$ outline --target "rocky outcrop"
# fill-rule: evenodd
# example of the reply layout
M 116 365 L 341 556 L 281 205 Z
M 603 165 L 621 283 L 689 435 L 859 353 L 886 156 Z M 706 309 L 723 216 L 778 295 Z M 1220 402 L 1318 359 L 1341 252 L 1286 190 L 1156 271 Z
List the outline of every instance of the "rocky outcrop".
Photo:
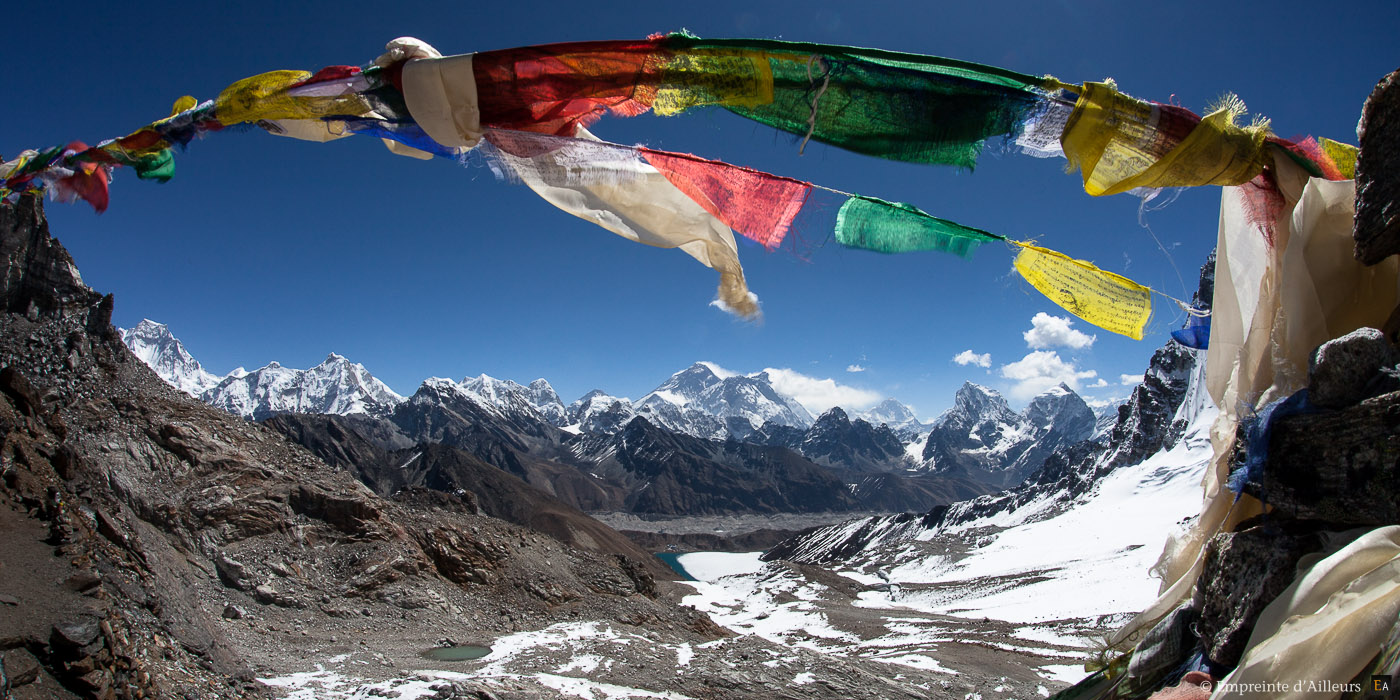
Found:
M 1205 656 L 1220 667 L 1233 667 L 1240 659 L 1256 621 L 1266 605 L 1279 595 L 1295 578 L 1298 562 L 1303 556 L 1321 548 L 1323 543 L 1318 523 L 1266 519 L 1251 527 L 1247 522 L 1235 531 L 1218 534 L 1207 544 L 1197 595 L 1201 602 L 1197 630 Z
M 72 257 L 51 235 L 38 196 L 22 196 L 16 204 L 0 206 L 0 256 L 5 267 L 0 283 L 0 297 L 5 311 L 23 316 L 30 321 L 76 321 L 79 328 L 101 335 L 109 331 L 113 301 L 110 295 L 105 297 L 84 285 Z
M 617 554 L 642 563 L 654 575 L 666 577 L 672 572 L 627 538 L 538 488 L 461 450 L 440 444 L 425 444 L 394 451 L 383 450 L 362 437 L 342 417 L 321 415 L 283 415 L 268 420 L 265 424 L 307 448 L 330 464 L 349 471 L 380 495 L 388 498 L 414 489 L 440 493 L 442 502 L 457 501 L 462 511 L 483 514 L 545 533 L 575 548 L 608 556 Z M 601 494 L 594 499 L 577 499 L 608 501 L 612 497 Z
M 1360 150 L 1356 165 L 1356 209 L 1354 225 L 1355 257 L 1366 265 L 1373 265 L 1400 251 L 1400 148 L 1395 137 L 1400 131 L 1400 70 L 1383 77 L 1365 103 L 1357 132 Z

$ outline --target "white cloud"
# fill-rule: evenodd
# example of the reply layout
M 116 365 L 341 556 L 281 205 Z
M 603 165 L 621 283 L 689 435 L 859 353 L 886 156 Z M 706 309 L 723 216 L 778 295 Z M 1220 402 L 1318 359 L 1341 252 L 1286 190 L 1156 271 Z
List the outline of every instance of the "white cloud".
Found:
M 1057 352 L 1043 350 L 1029 353 L 1020 360 L 1002 366 L 1000 370 L 1001 376 L 1014 382 L 1009 393 L 1014 400 L 1026 401 L 1062 383 L 1077 391 L 1081 388 L 1081 380 L 1097 378 L 1097 372 L 1092 370 L 1081 370 L 1071 361 L 1067 362 L 1059 356 Z
M 739 375 L 739 373 L 726 369 L 710 361 L 700 361 L 696 363 L 706 367 L 720 379 L 724 379 Z
M 1077 350 L 1086 348 L 1092 345 L 1097 338 L 1071 328 L 1072 322 L 1069 317 L 1056 317 L 1040 311 L 1031 320 L 1033 328 L 1023 333 L 1023 337 L 1031 349 L 1046 349 L 1056 347 L 1066 347 Z
M 868 369 L 858 364 L 851 364 L 846 368 L 846 372 L 851 373 L 855 373 L 864 372 Z
M 976 354 L 970 348 L 954 356 L 952 361 L 961 366 L 974 365 L 985 368 L 989 368 L 991 364 L 991 357 L 990 353 Z
M 1135 386 L 1142 383 L 1144 380 L 1144 375 L 1121 374 L 1119 380 L 1121 385 L 1126 386 Z
M 770 382 L 775 390 L 796 400 L 814 415 L 819 415 L 835 406 L 856 410 L 868 409 L 883 398 L 876 392 L 840 384 L 831 379 L 819 379 L 788 369 L 768 368 L 762 371 L 767 373 Z
M 1086 385 L 1086 388 L 1102 388 L 1108 386 L 1108 383 L 1104 378 L 1100 377 L 1097 381 L 1091 384 Z

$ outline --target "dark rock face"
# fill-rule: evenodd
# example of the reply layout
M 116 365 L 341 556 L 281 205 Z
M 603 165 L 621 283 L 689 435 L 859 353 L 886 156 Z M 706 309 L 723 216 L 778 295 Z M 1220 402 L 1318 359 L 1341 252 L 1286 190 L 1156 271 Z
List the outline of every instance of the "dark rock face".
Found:
M 1323 547 L 1317 523 L 1291 522 L 1268 522 L 1217 535 L 1208 543 L 1202 572 L 1197 584 L 1197 598 L 1202 601 L 1198 629 L 1208 658 L 1215 663 L 1232 668 L 1238 662 L 1261 611 L 1293 581 L 1300 557 Z
M 731 440 L 723 442 L 704 440 L 663 430 L 639 416 L 614 436 L 583 435 L 574 442 L 576 458 L 583 468 L 627 487 L 627 495 L 622 510 L 637 513 L 701 515 L 746 512 L 757 513 L 843 511 L 860 507 L 842 480 L 828 470 L 784 448 L 754 445 Z
M 1369 328 L 1361 328 L 1348 334 L 1326 342 L 1319 346 L 1311 356 L 1309 366 L 1309 400 L 1316 406 L 1323 408 L 1341 408 L 1352 405 L 1373 394 L 1372 390 L 1393 377 L 1381 373 L 1382 369 L 1393 368 L 1400 360 L 1400 354 L 1380 330 Z
M 0 206 L 0 258 L 5 266 L 3 277 L 0 281 L 0 303 L 6 311 L 24 316 L 31 321 L 76 319 L 82 327 L 97 333 L 107 332 L 109 325 L 113 301 L 85 286 L 71 256 L 50 234 L 38 196 L 26 193 L 15 206 Z
M 904 458 L 904 449 L 898 437 L 886 426 L 875 427 L 863 419 L 850 420 L 843 409 L 835 407 L 820 416 L 798 446 L 798 452 L 820 464 L 857 471 L 888 471 L 899 468 Z
M 801 445 L 808 432 L 796 427 L 779 424 L 769 421 L 764 423 L 760 428 L 749 435 L 745 440 L 753 444 L 785 447 L 795 450 Z
M 354 424 L 339 416 L 287 414 L 269 419 L 265 424 L 308 448 L 331 464 L 346 469 L 381 496 L 419 501 L 430 499 L 439 507 L 454 507 L 465 512 L 480 513 L 537 530 L 578 548 L 606 555 L 616 554 L 644 562 L 656 575 L 667 576 L 670 571 L 625 537 L 555 497 L 462 450 L 441 444 L 425 444 L 393 451 L 382 450 L 357 434 Z
M 1355 258 L 1370 266 L 1400 251 L 1400 138 L 1400 70 L 1384 77 L 1374 89 L 1364 106 L 1358 132 L 1360 151 L 1356 166 L 1357 197 L 1353 236 L 1355 240 Z
M 1269 440 L 1269 459 L 1263 471 L 1258 497 L 1276 508 L 1279 513 L 1302 519 L 1315 519 L 1346 526 L 1380 526 L 1400 522 L 1400 392 L 1393 392 L 1342 410 L 1285 417 L 1275 422 Z
M 1032 441 L 1010 467 L 1012 473 L 1030 474 L 1039 469 L 1054 451 L 1077 444 L 1093 435 L 1097 420 L 1091 408 L 1077 395 L 1062 384 L 1059 391 L 1042 394 L 1031 401 L 1024 414 L 1031 428 Z
M 930 434 L 922 455 L 925 462 L 932 460 L 932 468 L 936 473 L 980 479 L 1001 486 L 1010 486 L 1020 481 L 1016 475 L 1008 474 L 1004 468 L 1024 450 L 1020 434 L 1024 422 L 1021 416 L 1011 410 L 998 392 L 967 382 L 956 393 L 954 407 L 941 417 Z

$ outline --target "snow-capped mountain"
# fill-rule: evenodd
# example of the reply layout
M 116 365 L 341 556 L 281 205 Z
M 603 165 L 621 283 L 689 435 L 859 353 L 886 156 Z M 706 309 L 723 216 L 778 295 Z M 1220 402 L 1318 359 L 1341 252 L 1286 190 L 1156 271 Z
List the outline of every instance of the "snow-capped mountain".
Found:
M 612 396 L 596 388 L 569 405 L 567 411 L 569 430 L 587 433 L 596 433 L 611 434 L 620 431 L 636 414 L 630 399 Z
M 767 372 L 742 375 L 725 372 L 711 363 L 698 362 L 672 376 L 633 405 L 635 411 L 657 425 L 674 432 L 715 439 L 731 437 L 742 439 L 768 422 L 802 428 L 810 427 L 814 421 L 811 415 L 797 400 L 779 393 L 773 386 Z
M 864 412 L 858 413 L 856 417 L 864 420 L 875 426 L 885 424 L 906 442 L 910 442 L 927 433 L 933 426 L 922 423 L 918 420 L 911 407 L 893 398 L 889 398 Z
M 567 419 L 567 410 L 550 384 L 544 379 L 537 379 L 527 387 L 510 380 L 497 379 L 485 374 L 465 378 L 457 385 L 460 389 L 478 398 L 483 402 L 510 414 L 526 415 L 558 427 L 562 426 Z
M 166 325 L 145 319 L 131 329 L 119 329 L 123 343 L 139 358 L 169 384 L 196 397 L 219 383 L 221 378 L 207 371 L 186 350 L 180 341 L 173 336 Z
M 1054 448 L 1079 442 L 1093 434 L 1095 415 L 1077 394 L 1062 384 L 1034 398 L 1025 411 L 1019 414 L 1011 410 L 1002 396 L 994 390 L 967 381 L 957 392 L 954 406 L 936 420 L 921 455 L 928 467 L 935 473 L 964 476 L 1002 487 L 1016 486 L 1041 465 Z
M 206 403 L 252 420 L 260 420 L 279 413 L 363 414 L 384 416 L 405 399 L 371 375 L 363 365 L 353 362 L 332 352 L 320 365 L 304 370 L 284 367 L 275 361 L 253 372 L 235 371 L 199 396 Z
M 318 366 L 305 370 L 284 367 L 275 361 L 251 373 L 239 367 L 224 377 L 219 377 L 203 369 L 164 324 L 144 320 L 134 328 L 121 331 L 122 340 L 139 358 L 169 384 L 214 406 L 249 419 L 258 420 L 280 413 L 363 414 L 383 416 L 404 399 L 371 375 L 364 366 L 332 353 Z
M 549 382 L 542 377 L 531 382 L 525 389 L 526 397 L 539 413 L 553 425 L 560 426 L 568 424 L 568 410 L 557 393 Z

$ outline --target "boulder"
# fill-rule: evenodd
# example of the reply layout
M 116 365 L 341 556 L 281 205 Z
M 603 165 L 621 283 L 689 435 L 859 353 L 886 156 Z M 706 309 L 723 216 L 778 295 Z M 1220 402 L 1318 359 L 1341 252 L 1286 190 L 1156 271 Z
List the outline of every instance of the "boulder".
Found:
M 1238 531 L 1218 534 L 1207 545 L 1202 572 L 1197 584 L 1197 597 L 1201 602 L 1200 617 L 1197 627 L 1207 658 L 1217 664 L 1231 668 L 1238 663 L 1259 615 L 1267 604 L 1277 597 L 1293 580 L 1300 557 L 1323 547 L 1318 526 L 1310 523 L 1264 521 L 1249 527 L 1244 523 Z
M 1383 390 L 1392 376 L 1382 373 L 1381 369 L 1394 367 L 1400 360 L 1400 354 L 1381 331 L 1373 328 L 1362 328 L 1322 344 L 1314 351 L 1309 364 L 1309 400 L 1316 406 L 1323 408 L 1341 408 L 1353 405 L 1373 394 L 1373 389 Z
M 1325 521 L 1341 526 L 1379 526 L 1400 523 L 1400 392 L 1391 392 L 1342 410 L 1284 417 L 1274 422 L 1269 439 L 1269 459 L 1263 470 L 1257 495 L 1275 508 L 1276 514 Z

